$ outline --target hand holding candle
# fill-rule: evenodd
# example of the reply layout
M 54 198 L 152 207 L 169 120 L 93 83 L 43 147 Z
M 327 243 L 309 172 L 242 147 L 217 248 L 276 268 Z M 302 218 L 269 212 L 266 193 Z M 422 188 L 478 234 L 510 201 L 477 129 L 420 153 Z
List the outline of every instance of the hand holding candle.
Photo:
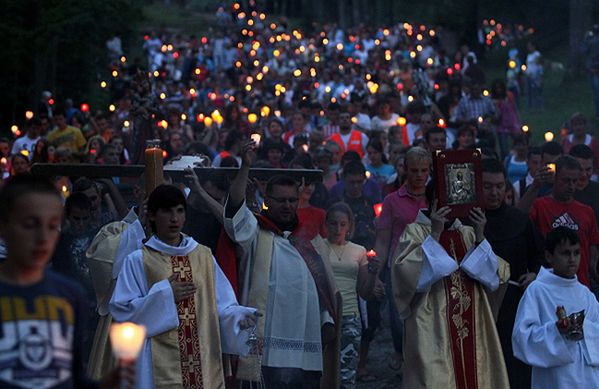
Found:
M 375 250 L 371 249 L 366 253 L 368 264 L 368 273 L 372 275 L 377 274 L 378 274 L 379 268 L 379 264 L 377 260 L 377 254 Z
M 254 142 L 256 147 L 260 147 L 261 137 L 261 135 L 257 133 L 252 133 L 250 137 L 253 142 Z
M 102 387 L 115 387 L 116 382 L 120 388 L 133 388 L 135 373 L 134 366 L 137 358 L 146 338 L 146 329 L 144 326 L 135 324 L 130 322 L 124 322 L 122 323 L 112 323 L 110 330 L 110 339 L 112 350 L 117 360 L 119 366 L 116 371 L 107 378 L 106 382 L 102 383 Z

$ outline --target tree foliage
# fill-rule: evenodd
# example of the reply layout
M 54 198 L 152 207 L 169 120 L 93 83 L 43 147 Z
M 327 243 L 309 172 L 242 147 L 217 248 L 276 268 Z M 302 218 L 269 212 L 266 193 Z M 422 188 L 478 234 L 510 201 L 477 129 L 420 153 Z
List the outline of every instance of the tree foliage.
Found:
M 0 24 L 0 35 L 4 39 L 0 51 L 0 89 L 4 95 L 0 102 L 0 125 L 5 125 L 20 117 L 25 110 L 34 108 L 42 90 L 52 90 L 59 100 L 68 97 L 80 100 L 89 95 L 91 85 L 97 80 L 97 75 L 106 67 L 108 59 L 106 54 L 105 41 L 115 35 L 125 38 L 133 31 L 138 17 L 141 13 L 136 1 L 118 0 L 105 1 L 99 0 L 76 1 L 72 0 L 0 0 L 4 16 Z

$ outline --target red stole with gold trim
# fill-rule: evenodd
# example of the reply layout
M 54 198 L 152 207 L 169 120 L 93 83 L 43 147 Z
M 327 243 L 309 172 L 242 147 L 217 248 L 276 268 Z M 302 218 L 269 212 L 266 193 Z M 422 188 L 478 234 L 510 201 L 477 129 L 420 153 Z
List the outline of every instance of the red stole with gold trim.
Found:
M 476 330 L 474 296 L 475 281 L 460 269 L 443 279 L 447 301 L 446 316 L 450 337 L 450 346 L 454 368 L 455 380 L 457 389 L 477 389 L 476 354 Z M 459 230 L 444 230 L 440 237 L 440 243 L 447 253 L 459 263 L 462 261 L 467 251 L 462 235 Z
M 182 378 L 183 378 L 183 388 L 194 388 L 203 389 L 202 370 L 200 356 L 201 355 L 200 344 L 198 334 L 198 324 L 196 314 L 196 305 L 195 296 L 176 302 L 177 311 L 180 323 L 177 330 Z M 190 262 L 188 256 L 171 256 L 172 270 L 177 282 L 193 282 L 193 276 Z

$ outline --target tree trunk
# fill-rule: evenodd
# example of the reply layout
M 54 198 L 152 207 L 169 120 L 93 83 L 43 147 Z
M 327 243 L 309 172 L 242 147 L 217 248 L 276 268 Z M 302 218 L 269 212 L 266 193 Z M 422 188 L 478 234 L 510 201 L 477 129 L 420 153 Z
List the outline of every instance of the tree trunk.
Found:
M 346 5 L 345 0 L 338 0 L 337 2 L 338 18 L 338 22 L 340 27 L 344 29 L 347 28 L 348 24 L 346 12 Z
M 361 8 L 361 1 L 359 0 L 353 0 L 352 3 L 351 7 L 352 13 L 352 26 L 356 26 L 364 22 L 365 22 L 364 18 L 361 18 L 361 12 L 360 14 Z
M 580 49 L 580 44 L 584 38 L 585 33 L 589 30 L 592 22 L 592 5 L 591 0 L 570 0 L 570 22 L 569 35 L 570 57 L 570 67 L 572 71 L 577 72 L 581 70 L 583 65 L 583 60 Z

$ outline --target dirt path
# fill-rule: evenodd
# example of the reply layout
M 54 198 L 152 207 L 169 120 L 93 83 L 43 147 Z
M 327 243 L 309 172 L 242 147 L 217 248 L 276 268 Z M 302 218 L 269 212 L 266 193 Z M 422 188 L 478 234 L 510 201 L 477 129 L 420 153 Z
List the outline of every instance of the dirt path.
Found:
M 393 370 L 388 366 L 393 350 L 391 334 L 389 328 L 388 321 L 383 319 L 382 328 L 376 335 L 375 340 L 371 343 L 368 364 L 368 369 L 370 374 L 378 378 L 376 381 L 368 383 L 357 383 L 357 389 L 399 389 L 401 385 L 401 378 L 398 371 Z M 383 318 L 387 318 L 389 313 L 385 310 L 382 314 Z

